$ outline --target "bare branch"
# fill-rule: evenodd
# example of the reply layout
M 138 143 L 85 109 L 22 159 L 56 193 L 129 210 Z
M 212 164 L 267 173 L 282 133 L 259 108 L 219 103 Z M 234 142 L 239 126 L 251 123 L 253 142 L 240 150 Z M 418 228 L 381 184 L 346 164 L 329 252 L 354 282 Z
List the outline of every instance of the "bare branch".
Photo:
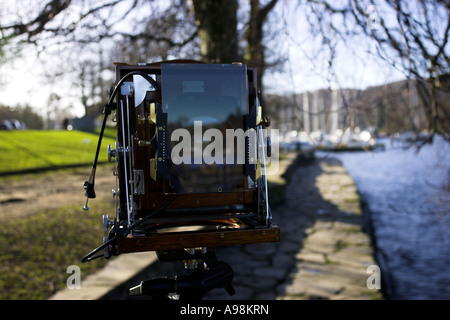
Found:
M 43 31 L 47 23 L 48 23 L 67 8 L 68 8 L 72 0 L 52 0 L 45 5 L 43 10 L 32 20 L 28 22 L 24 23 L 19 23 L 7 26 L 0 26 L 0 30 L 13 30 L 13 34 L 17 36 L 26 34 L 29 42 L 33 36 L 38 34 Z

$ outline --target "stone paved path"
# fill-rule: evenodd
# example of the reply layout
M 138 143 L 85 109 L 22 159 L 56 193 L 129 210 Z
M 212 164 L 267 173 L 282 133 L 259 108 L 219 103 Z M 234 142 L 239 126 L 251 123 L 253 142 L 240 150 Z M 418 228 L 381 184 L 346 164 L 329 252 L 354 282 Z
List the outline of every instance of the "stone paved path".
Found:
M 266 243 L 224 248 L 217 251 L 218 257 L 232 266 L 235 272 L 234 283 L 236 294 L 230 297 L 222 290 L 211 291 L 207 298 L 214 299 L 382 299 L 380 290 L 367 288 L 366 282 L 370 274 L 366 273 L 367 267 L 374 264 L 369 238 L 362 230 L 362 214 L 356 187 L 352 179 L 338 161 L 331 159 L 318 159 L 311 165 L 298 167 L 291 176 L 286 192 L 286 200 L 284 204 L 276 207 L 272 210 L 275 223 L 279 225 L 281 230 L 281 241 L 277 243 Z

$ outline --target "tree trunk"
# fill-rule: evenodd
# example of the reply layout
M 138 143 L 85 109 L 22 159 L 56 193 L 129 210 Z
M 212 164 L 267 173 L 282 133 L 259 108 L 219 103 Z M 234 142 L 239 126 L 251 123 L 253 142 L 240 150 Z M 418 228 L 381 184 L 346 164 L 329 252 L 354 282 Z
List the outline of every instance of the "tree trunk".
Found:
M 268 14 L 273 8 L 277 2 L 277 0 L 272 0 L 263 7 L 260 6 L 260 0 L 250 0 L 250 15 L 247 33 L 246 35 L 247 43 L 246 63 L 257 68 L 257 80 L 259 88 L 262 90 L 263 87 L 262 82 L 263 75 L 265 71 L 266 66 L 264 54 L 263 35 L 263 26 Z M 261 93 L 260 97 L 262 106 L 264 105 L 263 96 Z
M 200 53 L 203 61 L 215 63 L 229 63 L 242 61 L 238 53 L 237 17 L 238 0 L 192 0 L 193 9 L 198 29 L 198 34 L 201 41 Z

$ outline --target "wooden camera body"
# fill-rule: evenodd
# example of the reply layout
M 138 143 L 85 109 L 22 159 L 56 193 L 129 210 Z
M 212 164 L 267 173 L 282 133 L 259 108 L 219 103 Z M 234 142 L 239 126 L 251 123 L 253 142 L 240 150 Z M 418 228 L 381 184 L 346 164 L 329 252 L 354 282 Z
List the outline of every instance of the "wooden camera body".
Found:
M 116 64 L 116 83 L 113 113 L 117 128 L 117 141 L 115 146 L 108 146 L 108 158 L 115 163 L 116 188 L 113 192 L 116 202 L 116 211 L 114 221 L 104 217 L 104 226 L 110 230 L 104 244 L 105 255 L 147 251 L 173 251 L 191 248 L 211 248 L 239 244 L 279 241 L 280 230 L 272 221 L 268 200 L 265 172 L 265 158 L 270 149 L 270 139 L 261 132 L 268 121 L 262 118 L 262 109 L 259 104 L 256 70 L 243 64 L 206 64 L 193 61 L 169 61 L 159 63 L 138 65 Z

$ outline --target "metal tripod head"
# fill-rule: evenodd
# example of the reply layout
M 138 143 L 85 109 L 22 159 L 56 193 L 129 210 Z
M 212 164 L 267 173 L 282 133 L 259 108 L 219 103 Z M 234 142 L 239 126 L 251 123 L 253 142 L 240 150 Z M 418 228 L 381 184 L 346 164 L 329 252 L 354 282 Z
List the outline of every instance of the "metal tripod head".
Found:
M 203 258 L 204 265 L 197 264 L 193 272 L 188 275 L 176 276 L 173 280 L 166 277 L 159 278 L 155 278 L 143 281 L 138 285 L 129 289 L 130 296 L 135 296 L 144 295 L 152 297 L 152 299 L 169 299 L 171 294 L 179 296 L 179 300 L 198 300 L 202 299 L 205 293 L 217 288 L 224 288 L 230 295 L 234 295 L 235 291 L 232 285 L 234 273 L 231 267 L 226 263 L 218 261 L 214 253 L 203 252 L 199 254 L 194 252 L 195 259 L 190 255 L 185 257 L 195 260 L 198 258 Z M 166 253 L 163 254 L 159 253 L 160 261 L 170 261 L 180 258 L 184 253 L 179 251 Z

